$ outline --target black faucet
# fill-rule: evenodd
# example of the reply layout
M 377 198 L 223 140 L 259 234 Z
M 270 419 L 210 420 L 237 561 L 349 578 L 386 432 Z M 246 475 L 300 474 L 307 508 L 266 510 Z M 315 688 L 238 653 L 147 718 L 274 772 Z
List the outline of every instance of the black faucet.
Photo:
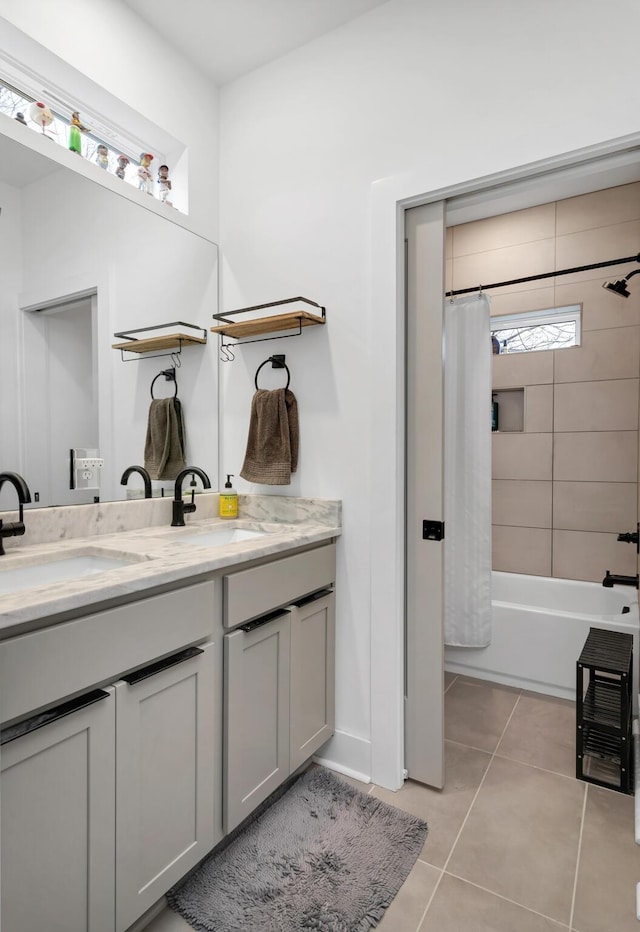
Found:
M 123 474 L 120 481 L 122 485 L 126 485 L 131 474 L 135 472 L 139 473 L 142 477 L 144 482 L 144 495 L 145 499 L 152 498 L 152 492 L 151 479 L 148 472 L 143 466 L 133 465 L 126 469 Z
M 9 522 L 5 523 L 0 518 L 0 556 L 5 554 L 3 543 L 3 539 L 13 536 L 22 536 L 25 532 L 25 527 L 23 517 L 23 505 L 31 502 L 31 496 L 30 491 L 24 478 L 17 473 L 13 472 L 2 472 L 0 475 L 0 490 L 6 481 L 13 485 L 17 492 L 19 504 L 19 520 L 16 522 Z
M 626 585 L 635 587 L 637 590 L 639 587 L 639 575 L 632 576 L 618 575 L 612 574 L 607 569 L 605 577 L 602 582 L 603 587 L 611 588 L 615 585 Z
M 182 497 L 182 484 L 184 479 L 189 475 L 198 475 L 202 482 L 204 488 L 211 488 L 211 484 L 209 478 L 205 472 L 198 467 L 191 466 L 184 469 L 179 473 L 175 480 L 175 490 L 173 503 L 172 527 L 181 527 L 185 526 L 184 513 L 192 513 L 197 509 L 194 500 L 194 491 L 192 490 L 190 503 L 184 504 Z M 196 485 L 195 481 L 191 484 Z

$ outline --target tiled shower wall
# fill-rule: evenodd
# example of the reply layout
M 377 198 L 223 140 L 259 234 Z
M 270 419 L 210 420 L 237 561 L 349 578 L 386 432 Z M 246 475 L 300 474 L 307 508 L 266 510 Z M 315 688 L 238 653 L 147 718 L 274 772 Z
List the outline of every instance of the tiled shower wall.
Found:
M 493 433 L 493 566 L 495 570 L 576 579 L 601 581 L 606 570 L 632 576 L 638 571 L 635 546 L 616 541 L 618 532 L 635 530 L 638 519 L 638 432 L 640 368 L 640 278 L 631 279 L 628 300 L 602 289 L 603 281 L 626 275 L 636 266 L 629 264 L 491 291 L 492 316 L 574 304 L 582 305 L 582 344 L 573 348 L 493 357 L 493 389 L 524 388 L 524 430 Z M 640 183 L 635 183 L 454 227 L 448 231 L 447 256 L 448 288 L 463 288 L 639 254 L 640 250 Z

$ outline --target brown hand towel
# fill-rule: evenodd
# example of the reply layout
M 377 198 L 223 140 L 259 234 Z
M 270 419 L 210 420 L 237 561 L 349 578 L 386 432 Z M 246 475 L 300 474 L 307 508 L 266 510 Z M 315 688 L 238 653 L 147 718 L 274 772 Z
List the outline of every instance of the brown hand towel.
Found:
M 247 480 L 256 483 L 274 485 L 286 485 L 290 483 L 291 475 L 297 469 L 299 442 L 299 431 L 297 403 L 294 393 L 287 389 L 270 390 L 257 390 L 252 399 L 250 422 L 245 459 L 240 475 Z
M 170 398 L 152 399 L 149 411 L 144 456 L 144 464 L 152 479 L 174 479 L 186 466 L 184 451 L 184 426 L 181 405 L 178 399 Z

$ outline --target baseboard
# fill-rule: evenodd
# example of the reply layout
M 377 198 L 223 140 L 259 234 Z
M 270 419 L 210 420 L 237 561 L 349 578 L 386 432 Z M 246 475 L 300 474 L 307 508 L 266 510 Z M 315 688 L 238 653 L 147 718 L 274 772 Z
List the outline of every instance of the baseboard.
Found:
M 360 738 L 337 730 L 332 737 L 318 751 L 313 759 L 318 763 L 345 775 L 366 783 L 371 782 L 371 742 L 367 739 Z
M 446 672 L 492 682 L 559 698 L 575 701 L 575 688 L 566 688 L 557 684 L 551 684 L 518 676 L 514 676 L 482 668 L 478 668 L 471 665 L 453 662 L 447 662 L 445 666 Z

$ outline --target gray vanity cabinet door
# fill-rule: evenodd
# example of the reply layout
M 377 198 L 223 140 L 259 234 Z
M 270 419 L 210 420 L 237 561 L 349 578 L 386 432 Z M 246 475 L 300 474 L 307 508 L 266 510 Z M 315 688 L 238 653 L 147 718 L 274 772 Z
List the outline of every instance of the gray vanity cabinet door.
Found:
M 229 832 L 247 816 L 289 776 L 289 728 L 290 614 L 285 612 L 263 624 L 254 623 L 224 636 L 225 684 L 224 796 L 225 831 Z
M 133 682 L 120 681 L 116 687 L 116 932 L 126 929 L 214 846 L 214 815 L 215 655 L 216 644 L 204 644 L 195 656 L 179 660 L 182 655 L 175 655 L 173 665 L 158 669 L 156 664 L 147 668 L 147 677 Z
M 320 597 L 291 607 L 291 678 L 290 701 L 290 767 L 292 772 L 305 762 L 333 734 L 335 717 L 334 685 L 335 677 L 335 622 L 334 593 L 330 592 Z
M 1 851 L 0 856 L 2 871 L 1 922 L 2 932 L 114 932 L 114 757 L 115 723 L 113 689 L 107 689 L 105 697 L 93 704 L 65 715 L 2 746 Z

